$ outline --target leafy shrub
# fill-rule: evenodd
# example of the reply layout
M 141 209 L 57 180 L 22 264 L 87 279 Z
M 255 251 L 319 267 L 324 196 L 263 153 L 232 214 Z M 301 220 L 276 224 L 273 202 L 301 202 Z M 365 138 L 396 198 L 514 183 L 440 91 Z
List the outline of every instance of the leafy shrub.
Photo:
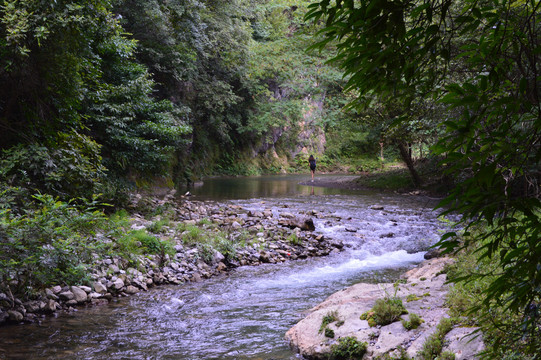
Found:
M 372 309 L 373 318 L 377 325 L 386 325 L 398 320 L 402 314 L 407 314 L 407 311 L 404 306 L 401 299 L 398 297 L 386 297 L 382 299 L 377 299 Z
M 427 338 L 421 350 L 417 354 L 420 360 L 432 360 L 439 357 L 441 353 L 443 346 L 443 342 L 445 337 L 448 332 L 452 330 L 453 326 L 453 321 L 448 318 L 442 318 L 436 328 L 436 332 Z M 444 356 L 449 356 L 448 354 Z
M 166 254 L 173 255 L 174 251 L 173 246 L 170 241 L 162 240 L 154 236 L 149 234 L 144 230 L 134 230 L 136 231 L 131 231 L 117 241 L 119 248 L 118 250 L 124 258 L 129 259 L 136 263 L 134 255 L 147 254 L 160 255 L 159 261 L 162 262 Z
M 424 321 L 418 315 L 414 313 L 410 313 L 409 316 L 409 320 L 407 321 L 403 319 L 401 321 L 405 329 L 410 330 L 418 328 Z
M 102 252 L 101 244 L 95 240 L 94 235 L 97 230 L 104 227 L 106 219 L 102 211 L 95 209 L 99 205 L 96 200 L 88 201 L 80 198 L 78 202 L 85 205 L 76 205 L 72 202 L 62 202 L 49 195 L 36 194 L 32 197 L 33 201 L 28 203 L 24 214 L 13 214 L 9 208 L 0 209 L 0 282 L 13 284 L 17 292 L 29 287 L 37 289 L 60 283 L 75 284 L 85 282 L 87 264 L 91 263 L 93 253 Z
M 226 233 L 221 231 L 216 232 L 211 229 L 204 229 L 194 225 L 187 225 L 182 223 L 177 226 L 177 230 L 182 231 L 182 241 L 187 245 L 196 246 L 202 259 L 207 263 L 211 263 L 213 260 L 215 251 L 219 252 L 228 260 L 234 259 L 236 255 L 237 247 L 234 240 Z
M 422 360 L 432 360 L 436 358 L 441 352 L 443 347 L 442 340 L 436 336 L 432 335 L 432 336 L 428 337 L 423 345 L 422 349 L 417 353 L 418 357 Z
M 437 360 L 455 360 L 456 356 L 453 352 L 447 351 L 445 352 L 443 352 L 439 357 L 438 355 Z
M 153 233 L 160 233 L 164 232 L 164 226 L 168 226 L 169 224 L 169 220 L 165 219 L 164 219 L 153 222 L 149 227 L 148 225 L 147 230 Z
M 379 356 L 374 360 L 412 360 L 412 359 L 407 353 L 405 349 L 401 346 L 400 345 L 397 349 L 398 353 L 397 355 L 393 356 L 389 354 L 385 354 L 381 356 Z
M 213 244 L 214 248 L 222 254 L 226 259 L 230 260 L 235 258 L 237 249 L 236 245 L 233 241 L 228 239 L 227 235 L 222 233 L 218 233 L 213 239 Z
M 330 311 L 332 312 L 328 312 L 325 316 L 323 316 L 321 325 L 319 331 L 319 333 L 323 332 L 326 327 L 333 322 L 338 321 L 339 319 L 337 311 Z
M 187 225 L 182 223 L 178 225 L 177 229 L 182 232 L 182 239 L 185 245 L 194 245 L 200 242 L 202 242 L 203 238 L 203 230 L 200 228 L 196 226 L 192 225 Z
M 362 358 L 366 352 L 368 344 L 365 342 L 361 342 L 354 337 L 345 337 L 338 339 L 338 343 L 331 346 L 331 358 L 335 360 L 345 360 L 362 359 Z
M 302 239 L 298 237 L 296 233 L 294 232 L 287 237 L 287 241 L 294 245 L 301 245 L 302 243 Z
M 95 193 L 99 193 L 105 173 L 105 169 L 101 163 L 100 146 L 90 138 L 73 131 L 68 134 L 58 133 L 55 139 L 50 140 L 50 144 L 22 144 L 3 151 L 0 161 L 0 181 L 8 186 L 27 189 L 27 195 L 40 191 L 59 197 L 65 201 L 81 197 L 91 198 Z M 21 201 L 31 201 L 29 197 Z
M 329 328 L 325 328 L 325 329 L 324 333 L 325 337 L 332 338 L 336 337 L 335 336 L 334 330 L 333 330 Z

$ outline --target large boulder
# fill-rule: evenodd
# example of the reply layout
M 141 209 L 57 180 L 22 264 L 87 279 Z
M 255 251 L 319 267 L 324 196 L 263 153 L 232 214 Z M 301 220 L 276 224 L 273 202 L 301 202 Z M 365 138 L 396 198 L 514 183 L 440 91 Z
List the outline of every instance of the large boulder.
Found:
M 395 284 L 370 284 L 360 283 L 333 294 L 323 302 L 307 312 L 307 316 L 286 333 L 286 339 L 292 348 L 307 359 L 328 359 L 331 347 L 338 338 L 351 336 L 368 344 L 365 360 L 392 354 L 400 347 L 405 349 L 409 356 L 415 357 L 427 337 L 433 333 L 441 319 L 448 316 L 445 301 L 448 290 L 445 274 L 440 274 L 443 267 L 452 260 L 445 258 L 439 258 L 429 261 L 425 261 L 417 268 L 405 274 L 405 281 L 395 288 Z M 406 330 L 399 320 L 385 326 L 371 327 L 367 320 L 361 320 L 361 315 L 372 309 L 377 299 L 392 296 L 400 297 L 408 312 L 418 314 L 425 321 L 417 329 Z M 449 344 L 444 350 L 454 351 L 458 359 L 474 359 L 483 346 L 481 341 L 470 346 L 465 346 L 467 335 L 475 329 L 458 327 L 448 334 Z M 334 332 L 334 338 L 326 337 L 324 331 L 320 331 L 325 315 L 334 314 L 339 320 L 326 326 Z M 403 315 L 405 321 L 410 315 Z
M 71 286 L 70 289 L 74 296 L 73 300 L 74 300 L 79 304 L 86 302 L 88 297 L 86 292 L 82 289 L 79 287 L 75 286 Z

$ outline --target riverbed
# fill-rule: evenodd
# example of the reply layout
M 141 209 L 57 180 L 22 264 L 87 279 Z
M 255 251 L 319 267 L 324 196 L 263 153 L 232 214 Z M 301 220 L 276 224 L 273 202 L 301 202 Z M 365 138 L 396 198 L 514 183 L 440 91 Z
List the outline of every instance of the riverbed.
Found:
M 445 225 L 438 221 L 434 200 L 420 196 L 412 196 L 357 190 L 334 189 L 299 185 L 306 175 L 244 178 L 212 179 L 191 190 L 194 200 L 234 203 L 248 210 L 272 209 L 275 214 L 285 211 L 295 214 L 318 213 L 326 215 L 313 218 L 317 234 L 343 241 L 345 251 L 325 257 L 238 268 L 226 276 L 212 278 L 199 283 L 159 287 L 127 298 L 117 299 L 108 305 L 92 307 L 53 318 L 44 319 L 41 323 L 0 328 L 0 358 L 13 359 L 266 359 L 298 359 L 284 341 L 284 333 L 303 317 L 303 312 L 338 290 L 359 282 L 393 282 L 403 272 L 419 263 L 428 247 L 437 241 L 440 231 Z

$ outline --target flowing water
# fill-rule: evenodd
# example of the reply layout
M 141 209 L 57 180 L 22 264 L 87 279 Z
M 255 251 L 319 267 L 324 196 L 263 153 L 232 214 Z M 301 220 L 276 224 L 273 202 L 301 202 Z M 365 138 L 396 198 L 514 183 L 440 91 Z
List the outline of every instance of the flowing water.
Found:
M 284 333 L 302 318 L 303 312 L 342 288 L 360 282 L 393 282 L 406 270 L 423 260 L 424 251 L 438 239 L 439 231 L 445 226 L 438 222 L 433 201 L 428 198 L 361 191 L 357 192 L 297 185 L 307 177 L 280 176 L 274 177 L 223 179 L 214 179 L 193 190 L 196 199 L 205 198 L 231 202 L 252 210 L 272 208 L 274 213 L 314 210 L 324 214 L 322 218 L 314 218 L 317 233 L 344 241 L 344 252 L 326 257 L 251 267 L 240 267 L 227 276 L 176 286 L 164 286 L 123 299 L 118 299 L 109 305 L 90 308 L 44 320 L 39 324 L 0 327 L 0 359 L 263 359 L 298 359 L 284 341 Z M 384 210 L 373 210 L 373 206 L 381 206 Z

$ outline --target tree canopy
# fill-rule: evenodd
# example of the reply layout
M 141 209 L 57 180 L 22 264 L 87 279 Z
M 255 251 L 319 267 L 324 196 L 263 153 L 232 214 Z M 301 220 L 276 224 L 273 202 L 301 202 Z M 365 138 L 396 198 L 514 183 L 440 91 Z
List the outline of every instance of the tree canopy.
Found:
M 325 37 L 316 47 L 337 41 L 338 54 L 335 59 L 349 77 L 347 88 L 359 94 L 351 106 L 366 107 L 375 99 L 382 101 L 398 101 L 406 114 L 420 98 L 444 105 L 438 120 L 445 132 L 432 151 L 442 157 L 442 165 L 460 181 L 441 205 L 445 213 L 460 212 L 467 233 L 479 224 L 486 224 L 489 228 L 472 240 L 480 244 L 478 256 L 492 258 L 500 263 L 500 274 L 486 291 L 486 304 L 499 303 L 522 316 L 523 331 L 518 334 L 530 352 L 539 347 L 539 309 L 541 298 L 541 243 L 538 235 L 541 230 L 539 192 L 539 174 L 541 117 L 539 96 L 541 50 L 539 2 L 516 0 L 493 1 L 411 0 L 388 1 L 384 0 L 324 0 L 312 4 L 307 18 L 326 23 L 322 32 Z M 470 241 L 460 242 L 452 232 L 443 237 L 442 246 L 450 250 L 468 247 Z M 401 114 L 395 117 L 397 126 L 405 125 L 412 118 Z

